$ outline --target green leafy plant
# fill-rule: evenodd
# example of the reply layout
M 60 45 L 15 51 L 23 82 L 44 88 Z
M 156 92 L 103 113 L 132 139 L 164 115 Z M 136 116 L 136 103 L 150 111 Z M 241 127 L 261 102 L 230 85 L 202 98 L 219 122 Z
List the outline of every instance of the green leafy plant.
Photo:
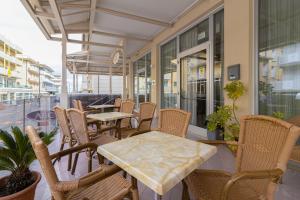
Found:
M 246 90 L 246 89 L 242 82 L 240 81 L 233 81 L 225 85 L 224 91 L 225 90 L 228 97 L 232 102 L 232 104 L 230 105 L 226 105 L 218 107 L 217 111 L 208 116 L 208 126 L 207 126 L 209 131 L 215 131 L 216 129 L 220 129 L 224 130 L 224 136 L 225 140 L 236 140 L 238 136 L 239 130 L 239 121 L 237 118 L 236 111 L 238 108 L 236 105 L 236 101 L 242 96 L 243 96 Z
M 284 113 L 283 113 L 279 111 L 275 112 L 274 111 L 272 115 L 274 118 L 281 119 L 283 120 L 285 118 Z
M 10 173 L 8 178 L 8 182 L 2 190 L 2 196 L 4 196 L 12 194 L 22 190 L 29 186 L 35 181 L 33 176 L 29 168 L 32 163 L 36 158 L 35 154 L 32 147 L 27 135 L 21 131 L 19 127 L 15 126 L 11 128 L 11 133 L 4 130 L 0 130 L 0 141 L 2 142 L 0 145 L 0 170 L 9 171 Z M 48 145 L 52 142 L 57 131 L 57 127 L 49 133 L 40 132 L 39 135 L 44 143 Z

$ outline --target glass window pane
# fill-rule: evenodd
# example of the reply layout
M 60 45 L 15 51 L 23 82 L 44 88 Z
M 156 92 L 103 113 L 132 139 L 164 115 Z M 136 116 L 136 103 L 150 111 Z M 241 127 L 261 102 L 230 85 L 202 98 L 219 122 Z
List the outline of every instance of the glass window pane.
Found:
M 180 52 L 181 52 L 188 49 L 198 45 L 209 40 L 209 21 L 208 19 L 204 21 L 203 21 L 197 25 L 180 35 L 179 40 L 180 38 Z
M 223 89 L 224 71 L 224 11 L 222 10 L 214 15 L 214 70 L 213 68 L 214 74 L 214 111 L 219 106 L 223 105 L 224 103 Z
M 262 114 L 271 115 L 275 112 L 282 112 L 286 119 L 300 114 L 300 47 L 300 14 L 299 10 L 300 6 L 300 1 L 296 0 L 259 0 L 259 15 L 258 24 L 259 28 L 258 33 L 259 38 L 258 43 L 258 64 L 259 84 L 258 82 L 259 113 Z
M 165 44 L 161 47 L 161 108 L 177 107 L 177 54 L 177 45 L 176 38 Z

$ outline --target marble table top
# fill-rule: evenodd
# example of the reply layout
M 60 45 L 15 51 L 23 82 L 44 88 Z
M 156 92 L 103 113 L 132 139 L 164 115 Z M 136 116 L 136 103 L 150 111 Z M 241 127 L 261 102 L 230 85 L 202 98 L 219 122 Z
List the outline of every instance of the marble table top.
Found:
M 150 188 L 158 194 L 162 195 L 169 191 L 173 187 L 217 152 L 217 147 L 179 137 L 157 131 L 152 131 L 147 133 L 146 133 L 107 144 L 98 147 L 98 153 L 99 153 L 117 165 L 129 174 Z
M 95 105 L 87 106 L 94 109 L 100 109 L 109 108 L 113 108 L 116 106 L 112 105 L 105 104 L 103 105 Z
M 132 117 L 133 115 L 134 114 L 119 112 L 105 112 L 107 113 L 103 113 L 91 114 L 87 115 L 87 118 L 93 119 L 105 122 L 107 121 L 111 121 L 120 119 Z

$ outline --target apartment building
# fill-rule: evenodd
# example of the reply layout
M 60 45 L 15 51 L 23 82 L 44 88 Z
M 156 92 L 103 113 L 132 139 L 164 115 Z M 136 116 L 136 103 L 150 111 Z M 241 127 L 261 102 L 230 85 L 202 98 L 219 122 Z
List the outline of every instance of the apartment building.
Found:
M 60 84 L 60 75 L 55 75 L 54 71 L 51 67 L 41 64 L 37 61 L 23 54 L 22 50 L 16 45 L 11 42 L 3 36 L 0 35 L 0 102 L 10 103 L 14 103 L 19 100 L 32 98 L 40 95 L 55 94 L 59 92 Z

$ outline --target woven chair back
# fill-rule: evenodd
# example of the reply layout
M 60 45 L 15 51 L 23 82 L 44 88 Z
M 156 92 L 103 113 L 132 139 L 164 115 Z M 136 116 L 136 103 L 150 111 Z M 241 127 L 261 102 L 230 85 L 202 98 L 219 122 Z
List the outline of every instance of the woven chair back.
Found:
M 36 131 L 32 126 L 28 126 L 27 128 L 26 126 L 26 131 L 30 140 L 31 143 L 36 156 L 39 162 L 46 179 L 46 180 L 50 187 L 52 195 L 54 198 L 60 200 L 64 198 L 64 197 L 63 193 L 59 192 L 58 192 L 53 189 L 55 186 L 59 181 L 55 170 L 52 164 L 51 160 L 47 146 L 43 143 L 41 139 L 38 135 Z
M 78 100 L 72 100 L 73 108 L 78 109 L 79 109 Z
M 79 143 L 80 144 L 84 144 L 90 142 L 88 132 L 87 121 L 85 113 L 77 109 L 68 109 L 67 112 L 68 117 L 72 128 L 76 137 L 76 138 Z
M 69 121 L 67 117 L 67 114 L 65 109 L 61 107 L 57 106 L 56 107 L 55 105 L 54 110 L 56 117 L 56 119 L 60 129 L 60 133 L 61 133 L 66 136 L 70 138 L 71 140 L 71 133 Z
M 300 132 L 300 128 L 281 120 L 266 116 L 253 115 L 251 116 L 246 116 L 242 117 L 241 122 L 239 138 L 239 145 L 237 154 L 236 167 L 237 172 L 256 170 L 265 170 L 278 168 L 284 171 L 286 170 L 287 164 L 293 148 Z M 273 194 L 277 185 L 270 181 L 272 180 L 256 180 L 252 181 L 246 181 L 248 185 L 252 185 L 251 188 L 255 188 L 257 193 L 266 194 Z
M 131 101 L 123 101 L 121 104 L 120 112 L 129 113 L 133 113 L 133 111 L 135 103 Z M 127 119 L 122 119 L 121 124 L 121 128 L 128 127 L 130 127 L 130 118 L 125 118 Z
M 140 110 L 139 121 L 143 120 L 144 119 L 153 118 L 154 113 L 156 108 L 156 104 L 150 102 L 140 103 Z M 152 120 L 150 121 L 146 121 L 140 124 L 139 125 L 139 129 L 142 130 L 150 130 L 151 126 L 151 124 Z
M 160 131 L 171 134 L 177 136 L 184 137 L 186 136 L 189 123 L 191 115 L 191 113 L 178 109 L 161 109 L 160 111 L 159 118 L 159 122 L 158 126 L 160 130 Z

